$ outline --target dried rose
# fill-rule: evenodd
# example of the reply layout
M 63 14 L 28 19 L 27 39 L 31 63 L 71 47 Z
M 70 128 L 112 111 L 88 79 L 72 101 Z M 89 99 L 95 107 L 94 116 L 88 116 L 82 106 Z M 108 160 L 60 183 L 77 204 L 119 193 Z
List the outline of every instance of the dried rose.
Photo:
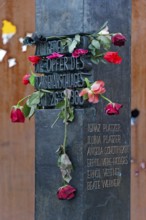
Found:
M 112 43 L 116 46 L 124 46 L 125 45 L 126 37 L 120 33 L 113 35 L 112 38 Z
M 23 84 L 26 85 L 30 83 L 29 79 L 31 75 L 29 74 L 27 74 L 23 76 L 22 81 Z
M 41 59 L 41 57 L 37 56 L 29 56 L 28 58 L 30 62 L 32 62 L 33 65 L 37 64 Z
M 59 58 L 64 56 L 64 54 L 62 54 L 54 52 L 55 53 L 53 53 L 45 58 L 49 59 L 54 59 Z
M 25 119 L 24 115 L 21 109 L 16 107 L 15 105 L 11 111 L 10 118 L 11 118 L 11 122 L 20 122 L 24 123 Z
M 118 52 L 114 52 L 108 51 L 110 52 L 106 52 L 104 55 L 104 59 L 109 62 L 112 63 L 116 64 L 120 64 L 122 62 L 122 58 L 118 55 Z
M 57 192 L 57 195 L 58 199 L 63 200 L 69 200 L 75 197 L 75 195 L 76 189 L 70 185 L 66 185 L 61 187 L 60 187 Z
M 111 115 L 118 115 L 119 113 L 120 108 L 124 107 L 123 106 L 123 105 L 116 103 L 111 103 L 107 104 L 107 106 L 105 108 L 105 110 L 106 114 Z
M 98 95 L 101 94 L 105 93 L 105 91 L 106 91 L 104 87 L 105 83 L 103 81 L 99 80 L 99 81 L 94 82 L 91 87 L 91 89 L 87 88 L 84 88 L 79 94 L 80 98 L 82 96 L 87 96 L 88 101 L 91 103 L 96 103 L 100 100 L 99 99 Z
M 88 50 L 82 49 L 77 49 L 73 51 L 72 56 L 72 57 L 77 58 L 82 55 L 84 55 L 88 53 Z

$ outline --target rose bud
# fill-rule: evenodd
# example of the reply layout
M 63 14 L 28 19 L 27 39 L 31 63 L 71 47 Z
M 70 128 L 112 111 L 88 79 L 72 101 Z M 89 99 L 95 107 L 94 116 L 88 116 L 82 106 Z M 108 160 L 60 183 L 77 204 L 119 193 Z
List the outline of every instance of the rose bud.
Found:
M 29 79 L 31 75 L 29 74 L 27 74 L 23 76 L 22 81 L 23 84 L 26 85 L 30 83 Z
M 106 114 L 111 115 L 118 115 L 119 113 L 120 108 L 124 107 L 123 106 L 123 105 L 116 103 L 111 103 L 107 104 L 107 106 L 105 108 L 105 110 Z
M 120 33 L 113 35 L 112 38 L 112 43 L 116 46 L 124 46 L 125 45 L 126 37 Z
M 30 62 L 32 62 L 33 65 L 37 64 L 41 59 L 41 57 L 37 56 L 29 56 L 28 58 Z
M 57 192 L 57 195 L 58 199 L 63 200 L 69 200 L 75 197 L 75 195 L 76 189 L 70 185 L 66 185 L 61 187 L 60 187 Z
M 20 122 L 24 123 L 25 119 L 24 115 L 21 109 L 16 107 L 17 106 L 13 107 L 12 111 L 11 109 L 10 119 L 11 117 L 11 122 Z

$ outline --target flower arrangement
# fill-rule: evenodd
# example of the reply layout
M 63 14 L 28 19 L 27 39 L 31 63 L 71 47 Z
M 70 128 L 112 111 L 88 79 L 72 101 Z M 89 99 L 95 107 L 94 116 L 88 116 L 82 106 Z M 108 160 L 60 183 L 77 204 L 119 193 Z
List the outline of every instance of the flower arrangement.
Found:
M 120 64 L 122 62 L 122 58 L 119 56 L 118 52 L 110 51 L 110 48 L 112 44 L 120 47 L 125 45 L 126 40 L 125 36 L 120 33 L 109 33 L 107 23 L 105 23 L 99 31 L 95 33 L 91 34 L 83 34 L 88 40 L 88 44 L 87 48 L 81 48 L 79 47 L 81 40 L 82 34 L 77 34 L 72 38 L 64 36 L 58 37 L 61 41 L 61 45 L 68 48 L 69 56 L 72 56 L 73 58 L 77 58 L 81 56 L 88 56 L 94 64 L 98 64 L 100 62 L 107 62 L 116 64 Z M 61 101 L 56 104 L 56 108 L 61 109 L 55 121 L 51 127 L 53 128 L 58 119 L 62 119 L 64 124 L 64 138 L 63 142 L 59 147 L 57 151 L 58 155 L 58 166 L 61 172 L 63 181 L 63 185 L 58 189 L 57 194 L 58 199 L 62 199 L 69 200 L 75 197 L 76 189 L 69 184 L 72 178 L 71 173 L 73 168 L 72 163 L 69 157 L 66 152 L 67 140 L 67 128 L 70 123 L 73 122 L 75 116 L 74 113 L 74 106 L 72 106 L 70 102 L 71 96 L 71 89 L 66 87 L 64 91 L 64 97 Z M 99 102 L 100 98 L 101 98 L 108 102 L 104 110 L 106 115 L 118 115 L 121 108 L 122 108 L 122 104 L 116 103 L 111 101 L 104 95 L 106 91 L 104 81 L 100 80 L 96 80 L 95 82 L 91 82 L 87 77 L 84 80 L 84 88 L 79 88 L 79 97 L 83 98 L 84 102 L 87 102 L 95 104 Z M 42 97 L 47 93 L 53 93 L 53 91 L 51 90 L 40 89 L 25 97 L 18 101 L 18 103 L 12 107 L 11 113 L 10 117 L 12 122 L 19 122 L 24 123 L 26 117 L 31 118 L 35 112 L 35 110 L 40 108 L 40 102 Z M 36 74 L 32 72 L 23 76 L 22 83 L 25 85 L 31 84 L 34 87 L 35 83 Z M 46 38 L 35 36 L 31 38 L 27 36 L 24 41 L 24 44 L 31 45 L 36 44 L 40 41 L 44 42 L 45 41 L 51 38 Z M 54 53 L 48 54 L 45 58 L 51 60 L 55 59 L 59 59 L 67 54 L 59 53 L 55 51 Z M 44 57 L 40 56 L 29 56 L 28 59 L 34 66 L 38 64 Z

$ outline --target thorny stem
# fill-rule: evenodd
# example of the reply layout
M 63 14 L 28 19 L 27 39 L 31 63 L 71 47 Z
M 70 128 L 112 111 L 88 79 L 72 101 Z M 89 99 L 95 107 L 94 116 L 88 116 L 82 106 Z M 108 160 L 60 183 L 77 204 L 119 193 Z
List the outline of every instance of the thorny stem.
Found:
M 101 97 L 110 103 L 112 103 L 112 101 L 103 95 L 100 94 Z

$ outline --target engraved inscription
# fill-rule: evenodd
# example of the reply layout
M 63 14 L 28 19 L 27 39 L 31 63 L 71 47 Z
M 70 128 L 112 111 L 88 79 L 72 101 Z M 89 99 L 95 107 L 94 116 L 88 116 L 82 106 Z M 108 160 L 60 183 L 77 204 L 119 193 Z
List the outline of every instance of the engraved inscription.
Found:
M 54 107 L 56 104 L 62 100 L 63 100 L 64 96 L 64 91 L 57 91 L 50 93 L 46 93 L 41 99 L 40 105 L 43 106 L 50 106 Z M 71 90 L 71 94 L 70 103 L 73 105 L 83 105 L 83 101 L 84 102 L 82 97 L 79 97 L 79 91 L 77 90 L 73 90 L 72 92 Z
M 122 132 L 121 125 L 119 124 L 106 124 L 92 123 L 88 123 L 87 128 L 88 136 L 87 134 L 86 140 L 87 146 L 86 150 L 87 156 L 87 161 L 86 165 L 87 169 L 87 190 L 89 191 L 102 189 L 107 188 L 119 187 L 121 183 L 122 179 L 122 167 L 126 166 L 129 162 L 129 146 L 125 145 L 122 145 Z
M 84 84 L 82 73 L 67 73 L 63 74 L 53 73 L 53 74 L 46 76 L 36 77 L 35 81 L 35 85 L 36 89 L 42 89 L 55 90 L 69 88 L 82 88 Z
M 55 107 L 58 103 L 64 99 L 64 90 L 67 88 L 72 90 L 71 95 L 70 104 L 76 106 L 78 105 L 82 107 L 84 102 L 83 97 L 79 97 L 80 89 L 84 87 L 84 80 L 85 76 L 92 76 L 92 72 L 88 72 L 92 69 L 92 65 L 88 55 L 80 56 L 76 58 L 72 56 L 72 54 L 68 52 L 68 46 L 62 47 L 61 40 L 54 37 L 54 39 L 49 38 L 45 41 L 40 41 L 36 46 L 36 55 L 41 56 L 40 60 L 35 66 L 35 72 L 40 74 L 42 73 L 44 74 L 35 78 L 35 86 L 36 90 L 49 90 L 48 92 L 44 91 L 44 95 L 41 99 L 39 106 L 47 108 L 51 107 Z M 55 52 L 64 54 L 62 55 L 64 56 L 52 59 L 47 58 L 47 56 Z M 82 36 L 81 39 L 80 45 L 87 46 L 88 42 L 88 38 Z M 74 38 L 73 34 L 71 37 Z
M 73 57 L 59 57 L 61 58 L 53 59 L 47 59 L 45 58 L 40 61 L 36 66 L 36 67 L 35 71 L 37 72 L 44 73 L 48 74 L 54 72 L 59 72 L 76 71 L 83 70 L 84 68 L 84 63 L 82 57 L 75 58 Z

